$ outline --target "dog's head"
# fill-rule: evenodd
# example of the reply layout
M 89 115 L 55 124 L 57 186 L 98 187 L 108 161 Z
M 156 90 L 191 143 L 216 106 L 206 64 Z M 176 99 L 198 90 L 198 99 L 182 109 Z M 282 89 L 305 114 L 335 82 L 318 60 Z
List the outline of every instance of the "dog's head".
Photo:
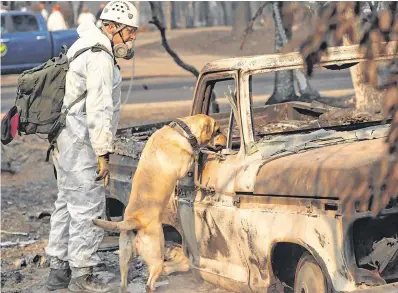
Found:
M 202 114 L 199 114 L 181 119 L 187 124 L 193 134 L 197 139 L 199 146 L 206 146 L 210 148 L 215 150 L 219 150 L 226 147 L 226 140 L 227 142 L 226 136 L 221 133 L 220 127 L 218 123 L 212 117 Z

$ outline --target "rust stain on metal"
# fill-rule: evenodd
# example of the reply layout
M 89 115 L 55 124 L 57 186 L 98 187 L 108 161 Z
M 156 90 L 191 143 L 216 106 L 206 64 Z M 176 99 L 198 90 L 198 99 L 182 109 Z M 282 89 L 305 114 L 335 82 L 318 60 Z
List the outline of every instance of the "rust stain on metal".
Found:
M 343 199 L 351 194 L 345 188 L 345 186 L 339 183 L 347 178 L 354 177 L 358 185 L 368 182 L 368 176 L 374 166 L 382 157 L 386 150 L 386 147 L 383 140 L 377 139 L 367 141 L 344 144 L 319 148 L 311 151 L 292 155 L 280 158 L 272 161 L 262 167 L 258 174 L 254 190 L 255 194 L 263 194 L 293 196 L 307 196 L 325 198 L 338 198 Z
M 249 250 L 248 261 L 258 269 L 258 273 L 259 273 L 262 280 L 266 280 L 268 275 L 268 271 L 267 269 L 268 263 L 268 259 L 263 255 L 259 254 L 259 250 L 257 246 L 255 244 L 256 238 L 258 237 L 256 227 L 250 227 L 247 223 L 243 223 L 242 227 L 246 234 L 247 238 L 247 243 Z M 253 282 L 257 282 L 259 280 L 253 280 Z
M 218 224 L 213 218 L 210 213 L 205 210 L 203 214 L 203 218 L 205 225 L 207 229 L 207 233 L 208 240 L 207 238 L 206 254 L 211 258 L 216 259 L 218 254 L 218 253 L 224 257 L 230 257 L 230 252 L 228 247 L 228 243 L 226 241 L 224 236 L 218 226 Z
M 325 245 L 325 235 L 320 233 L 316 228 L 315 231 L 318 237 L 320 245 L 322 246 L 323 249 Z

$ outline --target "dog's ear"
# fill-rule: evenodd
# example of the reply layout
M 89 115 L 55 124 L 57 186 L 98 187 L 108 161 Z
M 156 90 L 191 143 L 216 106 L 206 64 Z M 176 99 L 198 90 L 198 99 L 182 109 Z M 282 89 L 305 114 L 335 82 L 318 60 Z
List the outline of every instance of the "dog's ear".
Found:
M 201 143 L 206 144 L 209 142 L 212 137 L 214 129 L 215 124 L 215 120 L 209 117 L 208 118 L 204 120 L 200 137 L 201 139 Z
M 216 124 L 216 123 L 215 119 L 209 117 L 209 119 L 207 119 L 205 129 L 206 133 L 210 138 L 213 135 Z
M 206 120 L 205 128 L 204 128 L 207 135 L 211 135 L 211 122 L 209 119 L 207 122 Z

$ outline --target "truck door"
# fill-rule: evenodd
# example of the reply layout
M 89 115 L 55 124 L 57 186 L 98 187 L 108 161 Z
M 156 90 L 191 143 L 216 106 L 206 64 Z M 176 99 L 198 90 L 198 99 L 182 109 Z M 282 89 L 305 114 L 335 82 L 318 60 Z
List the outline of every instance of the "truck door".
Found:
M 37 64 L 42 63 L 52 57 L 51 54 L 52 49 L 50 35 L 44 26 L 38 22 L 37 17 L 33 14 L 10 14 L 5 16 L 10 19 L 5 19 L 5 21 L 7 32 L 1 35 L 1 43 L 7 45 L 7 53 L 2 60 L 2 65 L 18 65 Z
M 249 275 L 244 256 L 240 248 L 240 239 L 239 235 L 240 221 L 234 205 L 234 197 L 233 188 L 235 169 L 239 167 L 240 127 L 236 122 L 237 108 L 237 74 L 233 72 L 225 72 L 206 77 L 202 85 L 205 105 L 201 106 L 202 111 L 216 119 L 220 125 L 222 132 L 228 136 L 228 147 L 220 154 L 203 153 L 200 157 L 199 162 L 195 162 L 194 176 L 196 188 L 196 192 L 192 193 L 191 199 L 179 200 L 179 214 L 184 240 L 192 266 L 198 270 L 205 279 L 217 282 L 222 280 L 223 284 L 228 287 L 239 288 L 239 291 L 247 291 Z M 213 92 L 217 96 L 215 104 Z M 219 110 L 219 113 L 210 113 L 215 110 Z M 232 126 L 230 132 L 228 126 Z

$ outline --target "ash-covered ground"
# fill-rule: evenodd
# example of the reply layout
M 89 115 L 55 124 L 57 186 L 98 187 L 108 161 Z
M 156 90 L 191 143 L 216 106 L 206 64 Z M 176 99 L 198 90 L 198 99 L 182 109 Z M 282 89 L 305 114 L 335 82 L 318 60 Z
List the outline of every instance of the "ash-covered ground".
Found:
M 45 287 L 45 282 L 50 269 L 44 250 L 47 242 L 50 225 L 50 213 L 52 212 L 57 193 L 56 181 L 54 177 L 52 164 L 45 161 L 46 152 L 48 145 L 47 141 L 35 135 L 19 137 L 7 146 L 2 146 L 1 153 L 2 172 L 1 177 L 1 292 L 8 293 L 40 293 L 49 292 Z M 159 277 L 157 292 L 227 292 L 211 284 L 197 281 L 190 272 Z M 118 292 L 120 277 L 117 251 L 98 252 L 102 260 L 101 264 L 95 268 L 95 273 L 102 279 L 113 284 L 116 293 Z M 148 276 L 146 265 L 137 257 L 131 262 L 129 272 L 129 287 L 128 292 L 145 292 L 145 284 Z M 69 292 L 66 289 L 52 292 Z

